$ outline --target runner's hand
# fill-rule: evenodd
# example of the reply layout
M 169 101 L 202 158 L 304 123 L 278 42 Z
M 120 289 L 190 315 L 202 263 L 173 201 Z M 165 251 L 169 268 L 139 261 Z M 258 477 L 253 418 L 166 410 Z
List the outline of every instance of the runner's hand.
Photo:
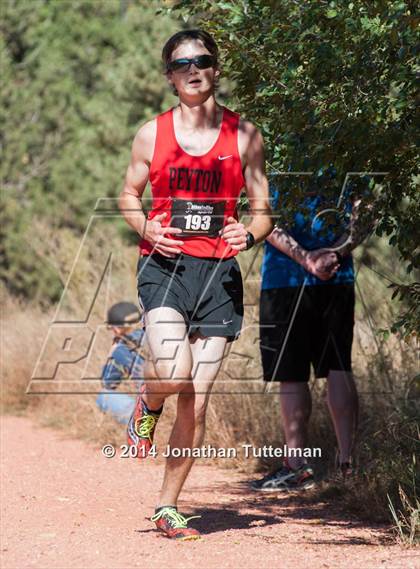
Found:
M 306 270 L 320 279 L 325 281 L 331 279 L 336 273 L 340 265 L 337 255 L 333 251 L 323 250 L 317 250 L 308 252 L 305 258 L 304 267 Z
M 165 237 L 166 234 L 177 234 L 182 233 L 182 229 L 168 226 L 169 227 L 162 227 L 161 223 L 168 213 L 157 214 L 152 220 L 147 220 L 144 234 L 144 238 L 153 246 L 153 253 L 158 253 L 166 257 L 174 258 L 176 254 L 183 252 L 178 248 L 185 243 L 171 238 Z
M 242 223 L 239 223 L 236 219 L 232 217 L 227 217 L 227 224 L 219 233 L 224 240 L 230 245 L 232 249 L 240 251 L 245 250 L 246 246 L 246 241 L 247 231 Z

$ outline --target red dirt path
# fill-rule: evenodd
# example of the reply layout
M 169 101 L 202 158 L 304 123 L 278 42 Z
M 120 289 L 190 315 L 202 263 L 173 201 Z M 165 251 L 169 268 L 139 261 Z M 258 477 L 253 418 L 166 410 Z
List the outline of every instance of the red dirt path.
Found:
M 63 433 L 37 427 L 26 418 L 1 417 L 2 478 L 1 483 L 1 531 L 2 569 L 53 568 L 126 569 L 130 567 L 157 568 L 168 567 L 172 569 L 259 567 L 290 569 L 347 568 L 367 569 L 372 568 L 412 569 L 420 567 L 419 550 L 408 550 L 391 543 L 387 528 L 364 524 L 332 511 L 325 504 L 303 505 L 288 497 L 273 498 L 256 496 L 247 490 L 244 476 L 232 471 L 196 463 L 182 496 L 181 511 L 187 514 L 203 514 L 194 526 L 206 533 L 200 542 L 177 543 L 158 535 L 147 517 L 153 513 L 157 490 L 162 474 L 162 467 L 151 460 L 139 463 L 135 460 L 103 457 L 99 449 L 80 441 L 66 440 Z

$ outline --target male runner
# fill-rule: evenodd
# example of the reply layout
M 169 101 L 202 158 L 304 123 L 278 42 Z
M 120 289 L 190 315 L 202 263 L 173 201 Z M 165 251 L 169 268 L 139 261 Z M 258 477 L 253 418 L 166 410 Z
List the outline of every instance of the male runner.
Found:
M 177 32 L 163 47 L 162 57 L 168 81 L 179 98 L 179 104 L 141 127 L 134 140 L 131 159 L 120 201 L 120 208 L 128 223 L 141 236 L 138 281 L 139 300 L 145 311 L 146 336 L 151 356 L 145 370 L 145 384 L 138 398 L 135 411 L 128 427 L 129 443 L 137 446 L 139 457 L 146 456 L 152 444 L 154 430 L 167 395 L 178 394 L 177 415 L 169 440 L 171 448 L 191 448 L 201 446 L 204 436 L 206 407 L 212 386 L 220 367 L 226 344 L 239 336 L 243 314 L 242 281 L 235 255 L 267 237 L 272 228 L 267 182 L 264 172 L 263 144 L 261 135 L 253 125 L 215 101 L 215 84 L 219 75 L 217 47 L 211 35 L 199 30 Z M 188 527 L 188 519 L 177 511 L 177 500 L 194 459 L 168 457 L 159 501 L 152 521 L 169 537 L 179 539 L 196 539 L 200 537 L 197 530 Z M 237 219 L 236 203 L 244 186 L 250 202 L 250 223 L 246 228 Z M 141 208 L 140 199 L 148 180 L 152 184 L 153 208 L 147 218 Z
M 265 382 L 279 381 L 281 410 L 286 444 L 289 448 L 304 449 L 311 410 L 311 396 L 308 383 L 311 363 L 317 378 L 327 377 L 327 400 L 338 444 L 339 471 L 344 479 L 353 473 L 352 455 L 358 412 L 358 397 L 356 385 L 351 370 L 351 354 L 353 335 L 355 296 L 354 285 L 354 273 L 351 252 L 369 234 L 370 226 L 355 228 L 360 202 L 353 206 L 351 199 L 343 200 L 350 222 L 348 227 L 328 223 L 328 214 L 336 206 L 321 192 L 308 192 L 301 211 L 296 212 L 293 225 L 287 229 L 277 227 L 266 240 L 262 268 L 262 287 L 260 301 L 260 346 Z M 290 456 L 284 463 L 282 468 L 252 483 L 252 489 L 263 492 L 273 492 L 306 489 L 314 485 L 313 471 L 302 456 Z

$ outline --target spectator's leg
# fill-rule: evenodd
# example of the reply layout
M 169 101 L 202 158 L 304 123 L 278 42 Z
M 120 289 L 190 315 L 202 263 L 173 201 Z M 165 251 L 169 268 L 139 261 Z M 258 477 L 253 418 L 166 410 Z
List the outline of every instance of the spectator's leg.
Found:
M 334 426 L 339 448 L 339 463 L 350 462 L 352 455 L 358 419 L 358 395 L 353 376 L 350 372 L 334 370 L 330 370 L 328 378 L 327 402 Z
M 311 396 L 308 383 L 306 382 L 282 382 L 280 388 L 281 411 L 282 415 L 284 432 L 286 443 L 289 448 L 299 448 L 304 449 L 306 444 L 307 428 L 311 412 L 312 406 Z M 291 468 L 296 469 L 300 467 L 307 461 L 302 457 L 290 457 L 288 461 Z

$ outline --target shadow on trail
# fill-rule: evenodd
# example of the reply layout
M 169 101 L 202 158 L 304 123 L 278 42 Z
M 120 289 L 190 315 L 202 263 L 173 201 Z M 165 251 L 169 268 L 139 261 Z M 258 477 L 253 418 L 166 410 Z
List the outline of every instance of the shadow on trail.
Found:
M 216 483 L 206 487 L 193 488 L 189 490 L 192 499 L 195 491 L 200 493 L 205 492 L 214 496 L 214 500 L 207 505 L 200 501 L 200 505 L 196 507 L 191 503 L 180 506 L 180 510 L 188 516 L 199 515 L 201 519 L 192 520 L 191 524 L 204 534 L 215 533 L 231 529 L 261 529 L 267 526 L 282 524 L 289 522 L 302 523 L 308 528 L 308 535 L 302 543 L 333 545 L 383 545 L 392 543 L 392 536 L 376 536 L 371 540 L 364 536 L 346 535 L 346 530 L 357 529 L 383 530 L 389 528 L 384 524 L 376 524 L 359 520 L 341 508 L 339 499 L 322 499 L 316 490 L 308 491 L 304 494 L 292 493 L 262 494 L 252 491 L 247 482 L 237 482 L 233 484 Z M 324 531 L 335 530 L 342 530 L 338 536 L 335 532 L 335 538 L 326 535 L 325 539 L 311 538 L 309 530 L 317 526 L 322 526 Z
M 190 515 L 198 515 L 203 517 L 191 521 L 191 525 L 203 534 L 207 534 L 221 532 L 228 530 L 241 529 L 249 529 L 269 525 L 274 525 L 284 523 L 278 515 L 258 515 L 246 513 L 241 513 L 235 508 L 227 506 L 222 508 L 214 507 L 195 508 Z

